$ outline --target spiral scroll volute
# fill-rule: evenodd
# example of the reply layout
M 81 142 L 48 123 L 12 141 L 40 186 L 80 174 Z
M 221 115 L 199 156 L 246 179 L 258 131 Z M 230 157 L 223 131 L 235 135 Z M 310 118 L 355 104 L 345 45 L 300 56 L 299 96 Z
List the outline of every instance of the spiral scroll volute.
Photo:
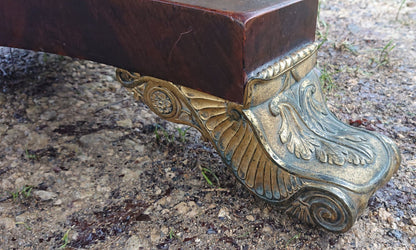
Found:
M 316 189 L 311 189 L 300 192 L 300 196 L 291 205 L 286 211 L 289 214 L 299 219 L 308 223 L 320 226 L 330 231 L 337 232 L 346 232 L 354 223 L 357 217 L 357 210 L 350 199 L 350 197 L 337 188 L 326 188 L 322 189 L 318 188 Z

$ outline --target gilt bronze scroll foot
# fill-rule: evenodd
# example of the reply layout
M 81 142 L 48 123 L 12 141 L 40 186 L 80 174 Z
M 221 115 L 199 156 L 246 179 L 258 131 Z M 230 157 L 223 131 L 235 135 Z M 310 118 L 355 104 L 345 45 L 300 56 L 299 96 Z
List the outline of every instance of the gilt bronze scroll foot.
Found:
M 400 164 L 400 156 L 397 148 L 391 140 L 380 135 L 343 124 L 328 111 L 322 96 L 316 64 L 316 44 L 312 44 L 291 53 L 288 57 L 272 62 L 249 75 L 245 90 L 244 104 L 239 104 L 166 81 L 118 69 L 117 77 L 120 82 L 134 93 L 135 98 L 147 104 L 153 112 L 165 119 L 173 122 L 186 124 L 199 130 L 213 144 L 225 163 L 233 172 L 238 180 L 252 193 L 284 210 L 289 214 L 309 223 L 314 224 L 334 232 L 345 232 L 353 225 L 359 214 L 363 212 L 371 195 L 390 179 Z

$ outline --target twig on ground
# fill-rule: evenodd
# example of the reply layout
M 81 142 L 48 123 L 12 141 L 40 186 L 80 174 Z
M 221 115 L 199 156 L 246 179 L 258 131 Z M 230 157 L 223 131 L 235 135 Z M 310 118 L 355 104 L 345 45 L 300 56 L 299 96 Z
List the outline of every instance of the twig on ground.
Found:
M 0 199 L 0 202 L 3 202 L 8 200 L 12 198 L 14 196 L 11 195 L 9 196 L 8 196 L 4 198 Z

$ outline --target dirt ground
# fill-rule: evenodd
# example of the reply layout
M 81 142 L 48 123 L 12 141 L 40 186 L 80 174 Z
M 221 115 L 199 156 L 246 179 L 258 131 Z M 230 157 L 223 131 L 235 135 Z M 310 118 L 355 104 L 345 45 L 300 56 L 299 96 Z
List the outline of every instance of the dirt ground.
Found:
M 389 183 L 374 194 L 365 210 L 351 230 L 343 234 L 336 234 L 302 224 L 248 193 L 235 179 L 210 144 L 203 141 L 196 130 L 161 120 L 142 104 L 134 101 L 130 94 L 115 81 L 113 67 L 60 56 L 8 48 L 0 49 L 0 249 L 52 249 L 61 248 L 124 249 L 279 249 L 283 248 L 342 249 L 411 249 L 416 247 L 416 145 L 416 0 L 357 0 L 321 1 L 317 40 L 322 43 L 318 59 L 324 82 L 323 86 L 329 107 L 342 121 L 387 135 L 397 143 L 402 153 L 402 165 Z M 212 187 L 203 177 L 200 167 L 209 168 L 218 178 Z

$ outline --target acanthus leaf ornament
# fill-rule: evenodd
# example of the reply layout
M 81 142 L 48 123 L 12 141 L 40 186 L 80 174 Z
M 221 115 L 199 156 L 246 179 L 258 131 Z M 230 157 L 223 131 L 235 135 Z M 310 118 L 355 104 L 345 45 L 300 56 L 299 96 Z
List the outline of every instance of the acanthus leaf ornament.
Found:
M 288 150 L 297 157 L 306 160 L 316 157 L 319 161 L 335 165 L 342 166 L 346 163 L 359 164 L 364 165 L 372 162 L 374 157 L 371 146 L 366 143 L 366 139 L 358 134 L 350 133 L 346 134 L 344 130 L 339 126 L 339 122 L 334 120 L 329 114 L 329 112 L 323 104 L 317 100 L 318 93 L 314 82 L 307 79 L 299 83 L 293 85 L 272 99 L 269 106 L 271 114 L 281 117 L 281 123 L 279 131 L 278 131 L 281 143 L 285 144 Z
M 246 86 L 245 99 L 243 105 L 235 103 L 195 90 L 151 77 L 117 69 L 117 79 L 134 94 L 135 98 L 145 103 L 158 115 L 166 120 L 195 127 L 211 142 L 225 163 L 244 186 L 255 195 L 283 209 L 289 214 L 309 223 L 318 225 L 330 231 L 345 232 L 351 227 L 358 216 L 364 209 L 369 198 L 375 190 L 389 180 L 400 164 L 400 156 L 397 148 L 388 138 L 345 125 L 338 120 L 328 111 L 321 93 L 318 76 L 313 69 L 316 63 L 316 44 L 311 44 L 280 60 L 275 61 L 251 74 Z

